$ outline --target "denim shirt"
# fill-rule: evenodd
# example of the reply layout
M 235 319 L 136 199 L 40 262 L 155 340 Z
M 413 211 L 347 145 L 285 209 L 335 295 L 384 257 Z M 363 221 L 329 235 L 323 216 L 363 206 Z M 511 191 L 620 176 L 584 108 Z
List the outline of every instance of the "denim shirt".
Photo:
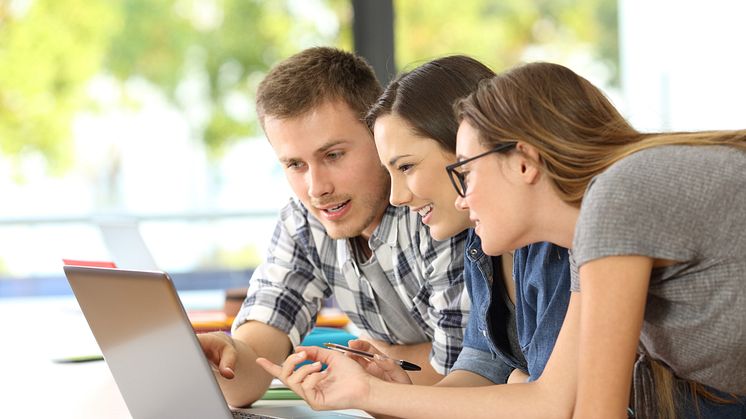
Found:
M 496 344 L 489 327 L 490 322 L 504 322 L 504 319 L 490 319 L 491 285 L 493 274 L 493 258 L 482 253 L 480 238 L 470 229 L 466 244 L 464 263 L 464 280 L 473 306 L 464 337 L 464 347 L 453 368 L 469 371 L 480 375 L 495 383 L 505 383 L 512 370 L 517 368 L 527 372 L 531 382 L 541 375 L 551 353 L 566 313 L 570 295 L 570 273 L 567 249 L 548 243 L 536 243 L 514 251 L 513 272 L 516 291 L 515 305 L 518 339 L 525 361 L 504 352 Z M 495 277 L 500 278 L 499 272 Z

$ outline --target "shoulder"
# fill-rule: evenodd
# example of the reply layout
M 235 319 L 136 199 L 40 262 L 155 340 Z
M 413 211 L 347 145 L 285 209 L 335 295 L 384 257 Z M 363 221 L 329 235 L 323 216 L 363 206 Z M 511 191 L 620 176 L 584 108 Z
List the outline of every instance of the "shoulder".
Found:
M 279 214 L 280 220 L 285 221 L 295 222 L 306 219 L 310 217 L 310 213 L 300 201 L 296 198 L 290 198 L 286 204 L 281 208 Z
M 665 166 L 665 161 L 668 160 L 668 155 L 664 153 L 665 149 L 670 147 L 656 147 L 639 151 L 616 162 L 603 172 L 592 179 L 588 186 L 584 199 L 613 190 L 624 192 L 631 188 L 638 187 L 647 180 L 650 181 L 655 180 L 654 174 L 659 171 L 660 166 Z
M 556 284 L 569 279 L 570 265 L 568 249 L 548 242 L 539 242 L 517 249 L 514 253 L 514 275 L 519 282 L 525 282 L 526 285 L 540 283 Z
M 295 198 L 290 198 L 283 208 L 280 209 L 278 222 L 289 235 L 294 236 L 301 230 L 307 229 L 309 224 L 310 218 L 313 218 L 300 201 Z
M 645 191 L 663 193 L 670 190 L 677 191 L 690 185 L 698 183 L 700 179 L 709 176 L 715 176 L 725 170 L 736 167 L 743 168 L 746 163 L 746 154 L 732 147 L 724 146 L 667 145 L 653 147 L 636 152 L 615 163 L 591 181 L 586 192 L 586 198 L 599 194 L 620 194 L 631 190 L 638 196 Z
M 296 198 L 290 198 L 286 205 L 280 210 L 278 222 L 278 227 L 284 231 L 283 237 L 291 237 L 293 241 L 303 246 L 320 247 L 323 243 L 332 241 L 321 222 L 313 216 L 303 204 Z
M 567 249 L 549 242 L 537 242 L 518 249 L 515 252 L 516 257 L 526 260 L 534 261 L 538 264 L 544 263 L 546 261 L 567 259 Z
M 395 207 L 389 204 L 385 210 L 378 226 L 372 234 L 371 241 L 375 246 L 379 246 L 384 243 L 393 248 L 407 248 L 411 246 L 413 242 L 419 242 L 420 230 L 418 225 L 420 224 L 417 214 L 413 213 L 404 207 Z
M 577 223 L 581 226 L 597 217 L 616 218 L 625 213 L 637 213 L 636 208 L 648 213 L 651 205 L 658 205 L 662 202 L 660 198 L 672 188 L 673 177 L 678 170 L 672 170 L 679 165 L 675 157 L 680 147 L 676 146 L 662 146 L 639 151 L 615 163 L 602 173 L 593 178 L 589 184 L 582 199 L 580 217 Z

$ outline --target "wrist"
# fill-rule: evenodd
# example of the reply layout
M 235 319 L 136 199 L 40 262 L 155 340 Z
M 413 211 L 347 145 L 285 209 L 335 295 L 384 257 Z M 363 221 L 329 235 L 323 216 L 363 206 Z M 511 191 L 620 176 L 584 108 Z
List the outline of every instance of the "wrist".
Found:
M 391 386 L 398 385 L 395 383 L 389 382 L 370 375 L 368 375 L 366 382 L 367 390 L 362 396 L 360 400 L 361 404 L 361 409 L 370 412 L 375 412 L 381 414 L 385 414 L 386 404 L 381 401 L 387 400 L 386 394 L 390 394 Z

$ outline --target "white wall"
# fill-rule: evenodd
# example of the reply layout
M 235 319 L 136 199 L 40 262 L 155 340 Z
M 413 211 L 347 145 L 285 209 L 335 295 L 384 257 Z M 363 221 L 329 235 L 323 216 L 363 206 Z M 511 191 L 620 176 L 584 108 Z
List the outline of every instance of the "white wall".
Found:
M 746 16 L 746 2 L 739 0 L 712 0 L 704 1 L 682 0 L 619 0 L 622 89 L 626 109 L 625 114 L 636 128 L 646 131 L 669 130 L 733 129 L 746 127 L 746 27 L 743 23 Z

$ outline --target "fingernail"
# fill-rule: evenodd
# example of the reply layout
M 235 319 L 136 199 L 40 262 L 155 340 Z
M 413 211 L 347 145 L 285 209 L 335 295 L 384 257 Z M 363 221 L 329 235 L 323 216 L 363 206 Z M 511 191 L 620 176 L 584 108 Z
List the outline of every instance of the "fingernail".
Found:
M 304 351 L 302 351 L 296 354 L 296 355 L 300 360 L 300 358 L 304 358 L 306 356 L 306 352 Z

